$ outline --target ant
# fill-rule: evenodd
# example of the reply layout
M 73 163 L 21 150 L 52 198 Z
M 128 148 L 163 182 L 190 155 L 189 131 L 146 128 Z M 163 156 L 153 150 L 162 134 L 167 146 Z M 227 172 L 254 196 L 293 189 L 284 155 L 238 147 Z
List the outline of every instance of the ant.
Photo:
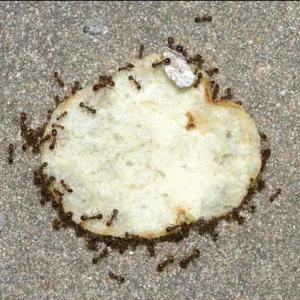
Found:
M 64 82 L 59 76 L 58 72 L 54 72 L 54 77 L 58 83 L 61 87 L 64 87 Z
M 205 16 L 199 17 L 200 16 L 195 17 L 194 22 L 195 20 L 195 23 L 210 22 L 212 21 L 212 17 L 208 15 L 203 15 Z
M 169 256 L 164 260 L 158 264 L 156 269 L 158 272 L 162 272 L 165 268 L 168 265 L 172 263 L 174 263 L 175 259 L 176 258 L 172 255 Z
M 74 95 L 76 92 L 77 91 L 81 89 L 79 81 L 74 81 L 74 85 L 71 90 L 71 94 Z
M 64 111 L 61 115 L 56 118 L 57 122 L 58 121 L 62 118 L 66 116 L 68 112 L 66 111 Z
M 172 232 L 181 227 L 181 225 L 171 225 L 173 226 L 169 226 L 166 228 L 166 232 L 170 233 L 171 232 Z
M 52 225 L 53 229 L 55 230 L 59 230 L 61 227 L 61 221 L 60 220 L 56 218 L 56 219 L 53 220 Z
M 107 256 L 109 253 L 108 249 L 106 246 L 100 253 L 100 254 L 92 259 L 92 263 L 95 264 L 97 264 L 99 261 L 100 260 L 106 257 L 107 257 Z
M 52 126 L 52 128 L 59 128 L 64 129 L 64 125 L 63 127 L 62 125 L 53 123 Z
M 56 107 L 62 102 L 64 101 L 61 101 L 58 95 L 57 94 L 54 98 L 55 103 Z
M 9 154 L 8 163 L 11 164 L 13 163 L 14 146 L 13 144 L 9 144 L 8 152 Z
M 195 250 L 194 248 L 192 254 L 184 258 L 179 262 L 179 266 L 184 269 L 187 268 L 188 264 L 193 260 L 196 258 L 198 258 L 200 256 L 200 252 L 199 250 L 195 248 Z
M 219 86 L 215 81 L 211 81 L 212 93 L 212 98 L 214 101 L 217 97 L 219 92 Z
M 116 219 L 118 212 L 118 210 L 116 209 L 114 209 L 110 218 L 106 223 L 106 226 L 111 226 L 114 219 Z
M 271 150 L 268 148 L 266 149 L 261 150 L 262 163 L 261 168 L 261 172 L 265 169 L 267 162 L 267 161 L 269 158 L 271 154 Z
M 141 89 L 141 85 L 139 81 L 138 81 L 131 75 L 127 78 L 134 83 L 137 88 L 137 89 Z
M 89 111 L 94 114 L 96 113 L 96 109 L 95 109 L 92 107 L 85 105 L 84 102 L 80 102 L 79 105 L 81 108 L 85 108 Z
M 174 45 L 175 41 L 173 37 L 168 37 L 167 40 L 167 44 L 168 48 L 173 49 L 174 47 Z
M 27 131 L 27 125 L 25 123 L 26 119 L 27 121 L 27 117 L 26 113 L 22 112 L 20 116 L 21 129 L 21 133 L 22 137 L 26 137 Z
M 73 191 L 73 189 L 68 186 L 65 182 L 66 181 L 62 180 L 60 182 L 64 189 L 68 191 L 70 193 L 74 192 Z
M 171 64 L 171 60 L 170 58 L 166 58 L 161 61 L 153 62 L 152 65 L 153 68 L 156 68 L 162 65 L 162 64 L 165 65 L 169 65 Z
M 226 94 L 219 99 L 223 100 L 230 100 L 232 97 L 232 92 L 231 88 L 226 88 L 225 93 Z
M 193 87 L 197 88 L 200 82 L 202 77 L 202 73 L 200 73 L 202 72 L 198 73 L 196 81 L 193 83 Z
M 57 131 L 56 129 L 52 129 L 51 136 L 52 134 L 52 141 L 49 147 L 50 150 L 53 150 L 55 148 L 56 142 Z
M 187 55 L 187 49 L 183 49 L 185 48 L 181 45 L 176 45 L 175 50 L 179 53 L 181 53 L 186 59 Z
M 81 218 L 82 221 L 85 221 L 93 219 L 98 219 L 98 220 L 102 219 L 103 215 L 101 214 L 97 214 L 93 216 L 82 215 Z
M 61 197 L 64 196 L 64 195 L 65 194 L 60 191 L 56 189 L 53 189 L 53 192 L 59 196 Z
M 113 87 L 115 84 L 116 83 L 112 80 L 112 76 L 100 75 L 99 78 L 98 84 L 97 82 L 93 87 L 93 90 L 96 91 L 102 88 L 104 88 L 108 86 L 109 86 Z
M 127 63 L 126 66 L 125 66 L 118 68 L 118 71 L 129 70 L 135 67 L 132 63 Z
M 142 43 L 139 48 L 138 59 L 142 59 L 144 54 L 145 47 Z
M 120 284 L 124 283 L 125 279 L 123 276 L 119 275 L 116 274 L 110 271 L 109 273 L 109 277 L 114 280 L 115 280 Z
M 209 77 L 212 77 L 213 75 L 218 73 L 219 71 L 219 69 L 217 68 L 213 68 L 206 71 L 206 72 Z
M 271 203 L 274 202 L 275 199 L 281 194 L 282 190 L 279 188 L 278 187 L 275 191 L 275 193 L 270 196 L 269 200 Z
M 267 135 L 265 133 L 261 132 L 259 132 L 259 134 L 262 140 L 265 141 L 267 140 Z

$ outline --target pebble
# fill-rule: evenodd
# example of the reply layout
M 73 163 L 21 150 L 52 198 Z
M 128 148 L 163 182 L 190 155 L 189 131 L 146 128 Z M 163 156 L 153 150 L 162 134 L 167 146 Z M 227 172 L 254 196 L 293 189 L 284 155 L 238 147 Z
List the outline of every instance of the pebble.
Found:
M 108 31 L 108 30 L 107 26 L 103 25 L 102 22 L 98 21 L 97 21 L 84 26 L 83 31 L 84 33 L 88 33 L 92 35 L 97 35 L 101 34 L 103 35 L 107 33 Z

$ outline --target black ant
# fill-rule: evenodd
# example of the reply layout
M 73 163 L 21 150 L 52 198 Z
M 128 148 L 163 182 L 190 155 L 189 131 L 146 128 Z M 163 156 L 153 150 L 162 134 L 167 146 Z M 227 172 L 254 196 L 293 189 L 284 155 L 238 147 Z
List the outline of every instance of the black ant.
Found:
M 195 17 L 194 22 L 195 20 L 195 23 L 210 22 L 212 21 L 212 17 L 208 15 L 203 15 L 205 16 L 199 17 L 200 16 Z
M 55 103 L 56 107 L 62 102 L 64 101 L 61 101 L 58 95 L 57 94 L 54 98 Z
M 97 214 L 93 216 L 82 215 L 81 218 L 82 221 L 88 221 L 86 220 L 96 219 L 101 220 L 103 216 L 102 214 Z
M 141 89 L 141 85 L 139 81 L 138 81 L 131 75 L 127 78 L 134 83 L 137 88 L 137 89 Z
M 27 120 L 27 116 L 26 113 L 22 112 L 20 116 L 21 129 L 21 133 L 22 137 L 26 137 L 27 131 L 27 126 L 25 122 Z
M 176 258 L 172 255 L 169 256 L 164 260 L 158 264 L 156 269 L 158 272 L 162 272 L 165 268 L 168 265 L 172 263 L 174 263 L 175 259 Z
M 102 88 L 104 88 L 108 86 L 112 87 L 115 86 L 115 82 L 112 80 L 112 76 L 102 75 L 100 75 L 99 78 L 98 84 L 97 82 L 93 87 L 93 90 L 96 91 Z
M 259 134 L 262 140 L 265 141 L 267 140 L 267 135 L 265 133 L 261 132 L 259 132 Z
M 170 58 L 166 58 L 161 61 L 153 62 L 152 65 L 153 68 L 156 68 L 162 65 L 162 64 L 165 65 L 169 65 L 171 64 L 171 60 Z
M 14 146 L 13 144 L 9 144 L 8 152 L 9 154 L 8 163 L 11 164 L 13 163 L 13 156 L 14 150 Z
M 281 194 L 282 190 L 279 188 L 278 187 L 275 191 L 275 193 L 270 196 L 269 199 L 269 200 L 271 203 L 274 202 L 275 199 Z
M 176 45 L 175 50 L 179 53 L 181 53 L 186 59 L 187 55 L 187 49 L 183 49 L 185 48 L 181 45 Z
M 110 271 L 109 273 L 109 277 L 114 280 L 115 280 L 120 284 L 124 283 L 125 279 L 123 276 L 119 275 L 116 274 Z
M 206 72 L 209 77 L 212 77 L 213 75 L 218 73 L 219 71 L 219 69 L 217 68 L 213 68 L 206 71 Z
M 232 97 L 232 92 L 231 88 L 226 88 L 225 93 L 226 94 L 219 99 L 223 100 L 230 100 Z
M 111 226 L 114 219 L 116 219 L 118 212 L 118 210 L 116 209 L 114 209 L 110 218 L 106 223 L 106 226 Z
M 129 70 L 134 68 L 135 66 L 131 63 L 127 63 L 126 66 L 125 66 L 118 68 L 118 71 Z
M 52 128 L 59 128 L 64 129 L 64 125 L 63 127 L 62 125 L 53 123 L 52 126 Z
M 202 73 L 200 73 L 202 72 L 198 73 L 196 81 L 193 83 L 193 87 L 196 87 L 194 88 L 198 87 L 198 86 L 200 82 L 202 77 Z
M 145 47 L 142 43 L 139 48 L 139 50 L 138 59 L 142 59 L 143 57 L 144 52 L 145 48 Z
M 52 129 L 51 136 L 52 134 L 52 141 L 49 147 L 50 150 L 53 150 L 55 148 L 56 142 L 57 131 L 56 129 Z
M 56 118 L 57 122 L 58 121 L 62 118 L 66 116 L 68 112 L 66 111 L 64 111 L 61 115 Z
M 179 262 L 179 266 L 184 269 L 187 268 L 188 264 L 193 260 L 199 257 L 200 256 L 200 252 L 199 250 L 195 248 L 195 250 L 194 248 L 192 254 L 184 258 Z
M 68 191 L 70 193 L 74 192 L 73 191 L 73 189 L 68 186 L 65 182 L 66 181 L 62 180 L 60 182 L 64 189 Z
M 65 194 L 60 191 L 56 189 L 53 189 L 53 192 L 59 196 L 61 197 L 64 196 L 64 195 Z
M 61 221 L 60 220 L 56 218 L 56 219 L 53 220 L 52 225 L 53 229 L 55 230 L 59 230 L 61 227 Z
M 64 87 L 64 82 L 59 76 L 58 72 L 54 72 L 54 77 L 58 83 L 61 87 Z
M 271 150 L 268 148 L 266 149 L 261 150 L 262 163 L 261 168 L 261 172 L 265 169 L 267 162 L 267 161 L 269 158 L 271 154 Z
M 174 47 L 174 45 L 175 41 L 173 37 L 168 37 L 167 42 L 167 44 L 168 48 L 173 49 Z
M 188 224 L 184 222 L 183 224 L 179 225 L 173 225 L 169 226 L 166 228 L 166 232 L 171 233 L 169 232 L 173 232 L 179 228 L 183 227 L 181 226 L 185 226 Z
M 71 90 L 71 94 L 74 95 L 76 92 L 77 91 L 81 89 L 79 81 L 74 81 L 74 84 Z
M 214 101 L 217 97 L 219 92 L 219 86 L 215 81 L 211 81 L 212 93 L 212 98 Z
M 83 103 L 85 102 L 80 102 L 79 105 L 81 108 L 85 108 L 86 109 L 90 112 L 94 114 L 96 113 L 96 109 L 95 109 L 92 107 L 88 106 L 85 104 Z
M 100 253 L 100 254 L 92 259 L 92 262 L 93 264 L 97 264 L 99 261 L 100 260 L 108 256 L 109 252 L 107 247 L 105 247 Z

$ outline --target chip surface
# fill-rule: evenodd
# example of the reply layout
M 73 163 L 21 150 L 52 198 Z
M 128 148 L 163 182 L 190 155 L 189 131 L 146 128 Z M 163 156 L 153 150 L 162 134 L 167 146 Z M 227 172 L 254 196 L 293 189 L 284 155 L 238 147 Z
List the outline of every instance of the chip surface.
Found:
M 64 129 L 57 128 L 57 142 L 54 150 L 49 149 L 49 143 L 44 144 L 42 151 L 42 162 L 47 161 L 46 173 L 57 178 L 52 187 L 64 192 L 63 203 L 64 212 L 73 212 L 72 220 L 86 229 L 98 234 L 124 237 L 126 232 L 148 238 L 166 235 L 166 227 L 184 222 L 190 223 L 202 218 L 208 219 L 225 214 L 239 205 L 246 194 L 251 179 L 255 179 L 261 168 L 260 139 L 255 124 L 242 107 L 230 101 L 212 102 L 210 94 L 209 80 L 203 72 L 203 77 L 198 87 L 178 88 L 166 75 L 161 67 L 157 69 L 152 68 L 152 62 L 162 58 L 153 56 L 135 62 L 133 70 L 117 72 L 114 77 L 115 87 L 93 91 L 92 85 L 84 88 L 59 105 L 53 113 L 45 134 L 51 133 L 53 123 L 63 125 Z M 102 213 L 103 219 L 80 220 L 82 215 L 92 216 Z M 114 209 L 119 210 L 110 227 L 106 225 Z M 137 89 L 134 83 L 128 79 L 129 74 L 139 81 L 142 89 Z M 80 101 L 95 108 L 95 114 L 80 106 Z M 74 190 L 70 193 L 66 192 L 60 183 L 61 179 Z M 68 114 L 56 121 L 65 110 Z

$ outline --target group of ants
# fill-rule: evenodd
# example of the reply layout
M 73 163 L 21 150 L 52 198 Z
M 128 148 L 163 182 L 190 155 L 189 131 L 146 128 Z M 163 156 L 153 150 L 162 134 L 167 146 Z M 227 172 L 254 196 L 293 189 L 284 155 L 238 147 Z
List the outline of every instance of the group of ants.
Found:
M 170 226 L 166 228 L 167 235 L 163 237 L 152 239 L 142 238 L 126 233 L 124 238 L 109 237 L 96 235 L 84 229 L 79 225 L 72 221 L 72 213 L 63 211 L 62 202 L 64 193 L 51 187 L 56 178 L 43 173 L 43 169 L 47 166 L 47 162 L 43 163 L 34 174 L 34 181 L 35 185 L 39 186 L 41 191 L 41 206 L 48 202 L 52 203 L 53 208 L 57 210 L 59 218 L 53 221 L 53 228 L 58 231 L 60 228 L 73 227 L 77 236 L 87 238 L 87 245 L 88 249 L 97 251 L 99 242 L 103 242 L 107 245 L 97 256 L 92 259 L 92 263 L 96 264 L 103 259 L 109 254 L 109 248 L 118 249 L 120 253 L 124 253 L 130 246 L 134 250 L 138 244 L 146 246 L 150 256 L 155 256 L 155 244 L 158 242 L 169 241 L 178 242 L 188 236 L 190 228 L 198 228 L 198 232 L 202 235 L 209 234 L 215 242 L 218 237 L 218 233 L 216 229 L 221 220 L 231 221 L 235 221 L 239 224 L 244 224 L 244 217 L 239 214 L 239 211 L 245 209 L 251 212 L 255 212 L 255 207 L 251 202 L 251 197 L 258 191 L 260 191 L 266 186 L 261 177 L 271 153 L 270 148 L 261 149 L 262 163 L 261 171 L 255 182 L 250 185 L 247 195 L 238 208 L 234 208 L 231 212 L 221 217 L 212 219 L 208 221 L 201 219 L 192 224 L 183 223 L 179 225 Z M 54 150 L 56 143 L 57 129 L 65 129 L 62 125 L 53 123 L 51 134 L 44 135 L 48 121 L 36 129 L 28 128 L 27 122 L 27 115 L 22 111 L 20 118 L 21 135 L 25 142 L 22 146 L 23 152 L 31 147 L 33 153 L 39 153 L 42 145 L 46 142 L 50 141 L 49 149 Z M 167 40 L 167 47 L 181 53 L 188 63 L 196 65 L 197 78 L 193 86 L 197 88 L 202 76 L 200 70 L 204 61 L 199 53 L 192 57 L 188 57 L 187 50 L 179 44 L 175 45 L 174 38 L 170 37 Z M 111 75 L 101 75 L 98 81 L 93 87 L 94 91 L 107 87 L 113 87 L 115 84 Z M 196 247 L 191 252 L 179 260 L 179 267 L 185 269 L 189 264 L 200 256 L 200 252 Z M 175 255 L 168 255 L 165 259 L 158 263 L 156 268 L 157 272 L 161 272 L 169 265 L 175 262 Z M 106 226 L 113 226 L 113 221 L 117 221 L 118 210 L 114 209 L 110 217 L 106 223 Z M 126 278 L 109 271 L 109 277 L 119 283 L 123 283 Z M 13 164 L 14 149 L 14 145 L 9 143 L 8 152 L 8 163 Z M 166 58 L 161 61 L 152 62 L 152 67 L 156 68 L 164 64 L 166 65 L 171 63 L 170 58 Z M 217 97 L 219 90 L 219 85 L 212 80 L 212 95 L 213 101 Z M 92 219 L 102 219 L 102 214 L 98 214 L 94 216 L 81 216 L 81 221 L 86 221 Z M 96 113 L 96 110 L 82 102 L 78 106 L 92 113 Z M 73 189 L 66 184 L 64 180 L 59 180 L 63 190 L 72 193 Z M 65 86 L 64 82 L 57 72 L 54 72 L 54 78 L 61 87 Z M 141 83 L 131 75 L 127 78 L 136 85 L 136 89 L 141 89 Z M 76 91 L 81 89 L 80 83 L 75 81 L 70 93 L 74 95 Z M 269 197 L 269 201 L 273 202 L 281 192 L 281 189 L 276 189 L 275 193 Z M 135 66 L 129 62 L 127 65 L 119 68 L 118 71 L 130 70 Z M 140 45 L 138 53 L 138 58 L 142 60 L 145 47 Z M 231 99 L 231 89 L 228 88 L 225 95 L 219 99 Z M 218 73 L 218 68 L 214 68 L 205 72 L 211 77 L 213 74 Z M 61 101 L 58 96 L 55 96 L 56 106 L 69 97 L 67 96 Z M 209 15 L 206 20 L 202 21 L 196 17 L 195 22 L 210 22 L 211 18 Z M 66 111 L 56 118 L 58 121 L 67 115 Z M 264 133 L 260 133 L 262 141 L 266 141 L 267 137 Z M 48 120 L 49 122 L 53 110 L 48 111 Z

